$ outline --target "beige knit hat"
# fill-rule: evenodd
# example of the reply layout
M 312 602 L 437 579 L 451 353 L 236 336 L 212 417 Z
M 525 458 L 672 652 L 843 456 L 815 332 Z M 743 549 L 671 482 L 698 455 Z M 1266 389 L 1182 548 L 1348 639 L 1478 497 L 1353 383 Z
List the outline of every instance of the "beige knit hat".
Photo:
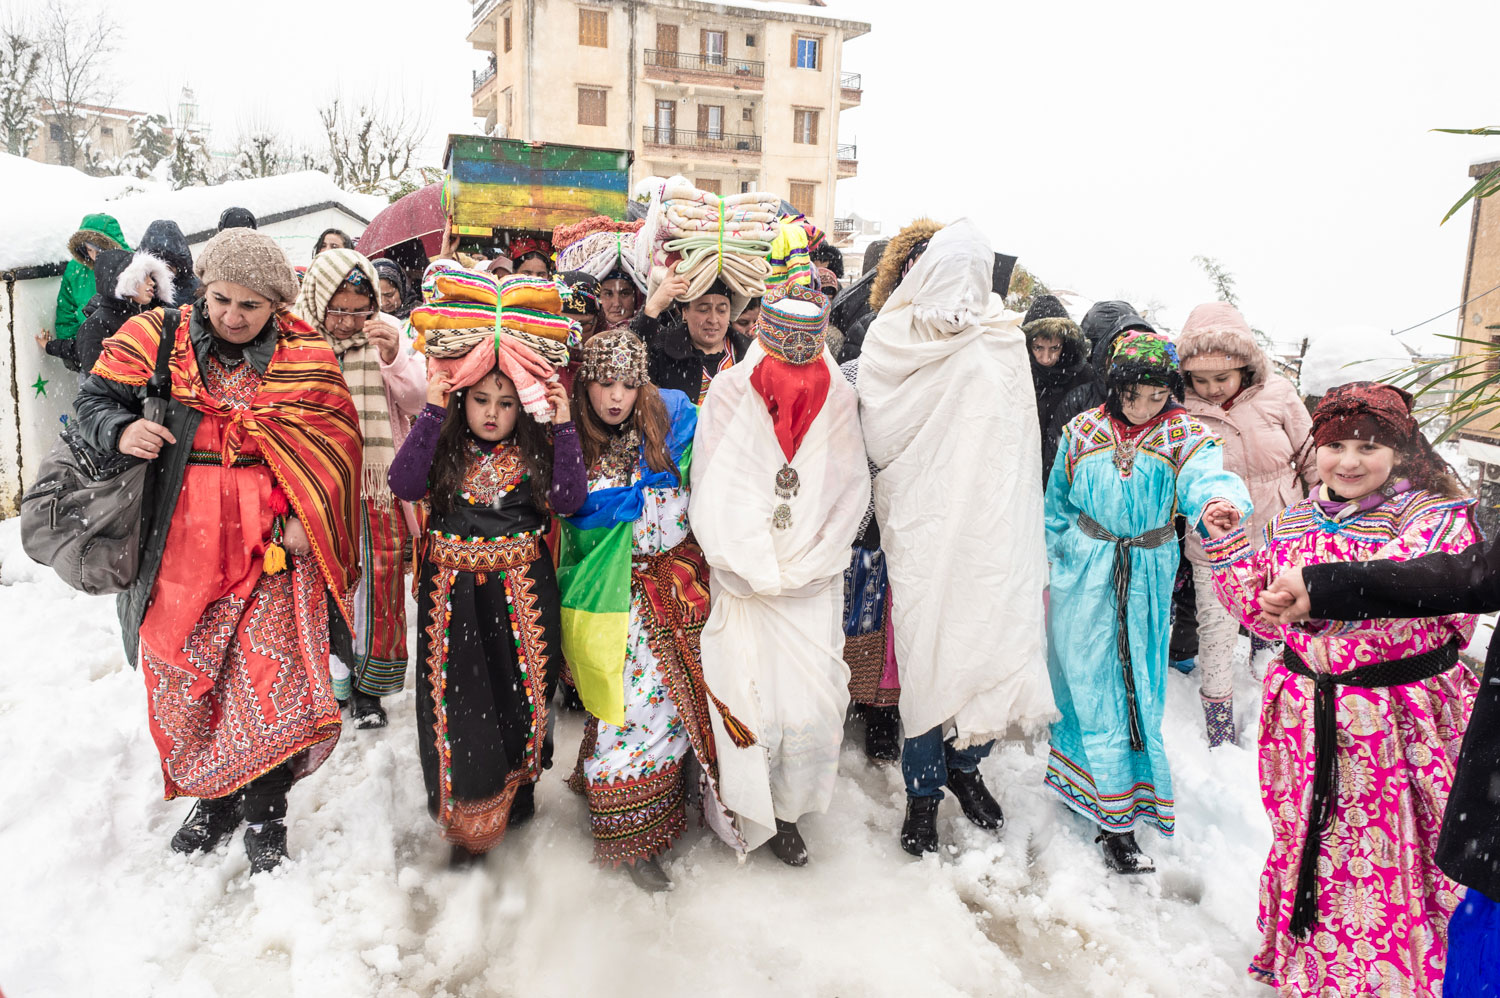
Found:
M 298 277 L 285 254 L 272 237 L 257 230 L 245 228 L 231 228 L 220 232 L 209 241 L 198 254 L 194 272 L 205 286 L 218 281 L 226 281 L 244 286 L 275 303 L 288 304 L 295 300 L 299 291 Z

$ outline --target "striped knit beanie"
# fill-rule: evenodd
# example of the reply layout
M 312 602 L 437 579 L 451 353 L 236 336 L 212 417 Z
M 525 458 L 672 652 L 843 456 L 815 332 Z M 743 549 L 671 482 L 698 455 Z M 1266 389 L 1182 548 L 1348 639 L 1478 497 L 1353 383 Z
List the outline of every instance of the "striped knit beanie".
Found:
M 761 345 L 768 355 L 795 365 L 803 365 L 815 362 L 823 356 L 830 303 L 827 297 L 807 286 L 795 283 L 787 283 L 773 289 L 764 296 L 756 326 L 756 334 Z

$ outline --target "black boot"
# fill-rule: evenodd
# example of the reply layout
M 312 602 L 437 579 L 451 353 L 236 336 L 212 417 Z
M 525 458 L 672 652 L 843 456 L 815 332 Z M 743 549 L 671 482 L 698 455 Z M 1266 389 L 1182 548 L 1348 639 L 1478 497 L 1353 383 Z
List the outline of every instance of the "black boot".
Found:
M 352 717 L 355 727 L 361 729 L 374 729 L 383 728 L 388 725 L 388 717 L 379 697 L 370 695 L 356 689 L 352 693 Z
M 784 863 L 790 866 L 799 867 L 806 865 L 809 858 L 805 844 L 795 823 L 776 820 L 777 833 L 770 841 L 772 852 Z
M 1102 830 L 1095 840 L 1102 843 L 1102 849 L 1107 866 L 1113 871 L 1123 874 L 1142 874 L 1155 872 L 1155 865 L 1153 860 L 1141 852 L 1132 832 L 1115 833 Z
M 484 854 L 474 853 L 461 845 L 453 844 L 450 847 L 449 868 L 455 870 L 463 870 L 482 865 L 484 861 Z
M 940 797 L 908 796 L 906 814 L 901 831 L 900 840 L 903 850 L 914 856 L 938 851 L 938 836 L 936 828 L 936 820 Z
M 866 721 L 865 748 L 868 759 L 882 762 L 899 760 L 900 756 L 900 731 L 899 708 L 892 706 L 866 706 L 864 713 Z
M 276 868 L 288 856 L 286 828 L 282 820 L 272 820 L 259 825 L 259 831 L 255 825 L 247 827 L 244 837 L 244 845 L 250 861 L 250 871 L 252 875 L 266 872 Z
M 636 885 L 645 892 L 654 894 L 669 891 L 672 887 L 672 881 L 657 858 L 641 859 L 627 865 L 628 873 Z
M 514 828 L 524 824 L 532 819 L 535 814 L 535 784 L 525 783 L 518 788 L 512 805 L 508 822 L 508 828 Z
M 198 799 L 184 822 L 171 839 L 171 848 L 178 853 L 188 853 L 211 850 L 231 835 L 242 821 L 242 793 L 236 792 L 224 797 Z
M 562 691 L 561 704 L 564 711 L 571 712 L 584 712 L 585 708 L 575 686 L 567 683 L 561 683 Z
M 948 786 L 958 800 L 965 816 L 974 824 L 984 829 L 1000 829 L 1004 823 L 1004 815 L 1001 807 L 988 790 L 978 771 L 961 771 L 950 766 L 948 770 Z

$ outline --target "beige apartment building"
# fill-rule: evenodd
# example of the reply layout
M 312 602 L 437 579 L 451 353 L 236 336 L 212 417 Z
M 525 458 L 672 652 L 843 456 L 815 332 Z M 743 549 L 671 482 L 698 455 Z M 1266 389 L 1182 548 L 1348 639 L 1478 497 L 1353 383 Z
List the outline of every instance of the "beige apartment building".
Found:
M 130 123 L 135 119 L 146 116 L 144 112 L 91 105 L 78 105 L 79 128 L 87 134 L 89 147 L 106 160 L 117 159 L 131 151 Z M 58 165 L 62 163 L 64 136 L 63 126 L 51 115 L 51 106 L 43 102 L 37 138 L 30 147 L 28 158 L 37 162 Z
M 832 232 L 837 180 L 857 175 L 858 148 L 838 143 L 840 114 L 861 103 L 860 76 L 842 71 L 844 42 L 869 32 L 869 24 L 831 16 L 822 0 L 716 3 L 695 0 L 617 0 L 608 3 L 567 0 L 473 0 L 474 19 L 468 41 L 492 56 L 489 67 L 474 77 L 473 109 L 491 134 L 510 138 L 633 150 L 632 182 L 644 176 L 683 174 L 703 189 L 725 194 L 756 190 L 777 192 L 827 232 Z

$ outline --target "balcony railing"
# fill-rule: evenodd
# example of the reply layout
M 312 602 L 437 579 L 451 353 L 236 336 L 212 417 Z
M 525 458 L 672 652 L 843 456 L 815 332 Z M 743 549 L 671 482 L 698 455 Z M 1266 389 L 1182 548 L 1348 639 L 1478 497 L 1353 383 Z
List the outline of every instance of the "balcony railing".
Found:
M 724 55 L 704 55 L 682 52 L 647 49 L 645 53 L 645 66 L 650 68 L 714 74 L 760 80 L 764 78 L 764 62 L 728 58 Z
M 837 158 L 842 161 L 858 161 L 857 149 L 857 145 L 850 145 L 839 145 L 837 148 Z
M 497 72 L 497 62 L 491 61 L 485 69 L 473 72 L 473 91 L 477 92 L 485 83 L 494 78 Z
M 845 89 L 858 91 L 862 89 L 862 78 L 861 74 L 853 73 L 842 73 L 841 78 L 841 88 Z
M 854 233 L 857 227 L 855 219 L 851 218 L 836 218 L 833 221 L 833 232 L 837 235 L 842 235 Z
M 643 139 L 646 145 L 662 146 L 693 150 L 732 153 L 761 153 L 762 141 L 760 135 L 733 135 L 722 132 L 694 131 L 676 128 L 645 127 Z

